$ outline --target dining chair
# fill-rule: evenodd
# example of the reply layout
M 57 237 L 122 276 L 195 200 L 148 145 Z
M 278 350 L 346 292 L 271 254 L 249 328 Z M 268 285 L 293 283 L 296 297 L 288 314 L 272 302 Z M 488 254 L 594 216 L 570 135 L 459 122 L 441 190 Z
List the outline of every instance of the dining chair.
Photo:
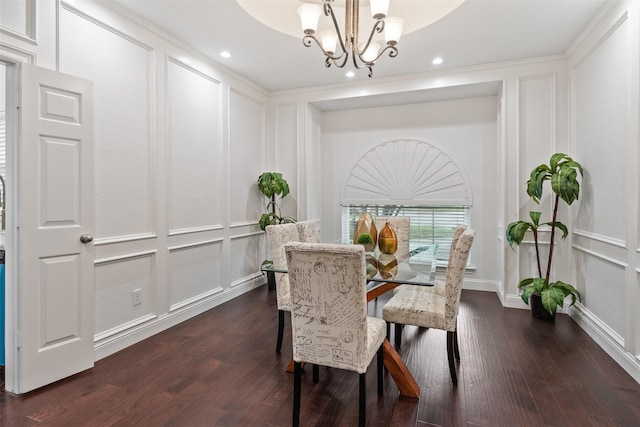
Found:
M 292 333 L 294 368 L 294 393 L 293 426 L 299 426 L 300 411 L 302 362 L 313 364 L 313 382 L 318 383 L 319 365 L 353 371 L 359 373 L 359 426 L 365 426 L 366 386 L 365 374 L 373 358 L 377 353 L 378 396 L 383 394 L 383 342 L 385 338 L 386 325 L 384 320 L 367 316 L 365 251 L 362 245 L 349 245 L 318 243 L 287 243 L 285 247 L 290 281 L 292 312 Z
M 320 243 L 320 236 L 317 224 L 314 220 L 306 220 L 302 221 L 296 222 L 297 230 L 298 228 L 299 238 L 301 242 L 314 243 Z
M 418 291 L 435 293 L 436 294 L 443 296 L 445 295 L 445 281 L 437 279 L 434 282 L 434 286 L 406 285 L 401 285 L 393 289 L 394 294 L 403 289 L 410 289 Z M 467 228 L 465 224 L 459 224 L 453 234 L 450 249 L 448 261 L 447 265 L 451 263 L 455 248 L 455 247 L 460 236 Z
M 293 222 L 284 224 L 268 225 L 265 229 L 268 238 L 273 266 L 278 269 L 287 269 L 286 261 L 285 243 L 293 241 L 298 243 L 299 239 L 298 227 Z M 289 278 L 287 273 L 274 273 L 276 285 L 276 296 L 278 312 L 278 330 L 276 352 L 281 351 L 285 319 L 285 312 L 291 312 L 291 306 Z
M 398 258 L 408 258 L 410 250 L 409 246 L 410 234 L 410 217 L 398 216 L 377 216 L 374 221 L 376 227 L 379 233 L 387 222 L 395 232 L 397 237 L 398 245 L 395 255 Z M 376 253 L 379 253 L 379 249 L 376 249 Z
M 411 325 L 428 328 L 445 330 L 447 334 L 447 352 L 449 368 L 453 384 L 457 385 L 457 379 L 454 358 L 459 362 L 460 356 L 457 335 L 457 317 L 464 273 L 469 253 L 475 234 L 474 230 L 468 228 L 460 236 L 456 244 L 452 258 L 448 266 L 445 281 L 445 296 L 411 289 L 404 289 L 397 292 L 392 297 L 383 307 L 383 317 L 387 324 L 387 335 L 389 335 L 391 322 L 395 324 L 395 346 L 400 349 L 402 336 L 402 325 Z

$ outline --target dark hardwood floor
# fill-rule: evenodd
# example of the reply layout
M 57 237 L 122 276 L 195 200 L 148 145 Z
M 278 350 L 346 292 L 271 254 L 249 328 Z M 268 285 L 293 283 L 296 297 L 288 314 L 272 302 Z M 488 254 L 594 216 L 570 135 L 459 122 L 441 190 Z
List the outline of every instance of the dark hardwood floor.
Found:
M 640 386 L 607 355 L 566 315 L 557 315 L 555 325 L 533 320 L 528 311 L 503 308 L 493 293 L 463 291 L 459 318 L 459 333 L 461 356 L 458 387 L 452 387 L 446 360 L 445 332 L 406 327 L 400 352 L 421 388 L 421 399 L 400 398 L 395 385 L 385 373 L 385 397 L 376 396 L 375 361 L 367 374 L 367 426 L 640 426 Z M 275 352 L 277 314 L 275 306 L 275 293 L 264 286 L 98 362 L 93 369 L 22 396 L 0 393 L 0 426 L 287 426 L 291 423 L 293 375 L 283 371 L 291 357 L 290 332 L 286 333 L 281 355 Z M 321 367 L 319 384 L 313 385 L 310 371 L 303 377 L 301 421 L 303 426 L 355 426 L 358 418 L 358 378 L 356 373 Z M 371 315 L 379 315 L 386 297 L 370 303 Z

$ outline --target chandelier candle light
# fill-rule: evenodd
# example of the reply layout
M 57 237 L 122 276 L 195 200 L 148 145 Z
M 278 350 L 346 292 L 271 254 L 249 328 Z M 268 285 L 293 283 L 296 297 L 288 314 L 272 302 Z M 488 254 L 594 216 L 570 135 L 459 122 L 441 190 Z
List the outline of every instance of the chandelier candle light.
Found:
M 404 22 L 402 18 L 392 17 L 387 17 L 390 0 L 369 0 L 372 17 L 374 21 L 369 37 L 365 43 L 359 44 L 358 40 L 359 24 L 359 0 L 346 0 L 345 14 L 344 37 L 341 32 L 332 6 L 333 0 L 322 0 L 322 8 L 316 4 L 305 3 L 298 8 L 304 33 L 303 42 L 308 48 L 314 40 L 326 57 L 325 62 L 326 67 L 333 65 L 343 69 L 351 55 L 354 66 L 358 69 L 367 68 L 369 77 L 372 77 L 372 66 L 387 50 L 389 57 L 395 57 L 399 53 L 396 46 L 403 30 Z M 316 35 L 319 18 L 322 13 L 332 19 L 334 28 L 321 31 Z M 380 51 L 381 45 L 373 40 L 375 34 L 384 32 L 386 47 Z M 338 51 L 338 41 L 340 45 Z

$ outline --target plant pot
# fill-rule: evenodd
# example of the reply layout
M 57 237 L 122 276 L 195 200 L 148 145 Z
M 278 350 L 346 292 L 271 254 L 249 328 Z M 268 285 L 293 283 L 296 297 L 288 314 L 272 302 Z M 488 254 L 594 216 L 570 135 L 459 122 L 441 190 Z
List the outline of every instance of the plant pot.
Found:
M 539 295 L 532 294 L 529 301 L 533 318 L 551 322 L 554 322 L 556 313 L 550 314 L 545 308 L 542 303 L 541 296 Z

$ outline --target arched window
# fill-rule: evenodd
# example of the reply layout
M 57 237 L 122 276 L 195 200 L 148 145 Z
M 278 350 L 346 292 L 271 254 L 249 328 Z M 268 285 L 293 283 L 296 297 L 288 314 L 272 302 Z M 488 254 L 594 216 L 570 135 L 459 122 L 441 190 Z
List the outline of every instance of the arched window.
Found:
M 440 265 L 447 263 L 452 234 L 459 223 L 470 225 L 470 208 L 472 204 L 472 189 L 465 173 L 442 151 L 429 143 L 407 139 L 384 142 L 366 153 L 357 161 L 347 178 L 342 200 L 342 237 L 346 242 L 352 239 L 356 221 L 362 212 L 367 211 L 373 216 L 387 216 L 394 215 L 411 217 L 410 242 L 411 249 L 421 246 L 437 243 L 439 248 L 438 255 Z

